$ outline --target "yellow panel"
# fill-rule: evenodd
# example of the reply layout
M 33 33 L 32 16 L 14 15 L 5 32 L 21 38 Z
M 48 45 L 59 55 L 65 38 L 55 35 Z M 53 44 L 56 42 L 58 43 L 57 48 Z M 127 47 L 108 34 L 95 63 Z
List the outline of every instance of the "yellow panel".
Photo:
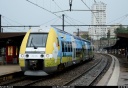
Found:
M 24 54 L 26 49 L 26 46 L 30 32 L 32 30 L 29 30 L 26 34 L 22 41 L 22 43 L 20 47 L 20 54 Z
M 45 67 L 49 67 L 56 66 L 59 64 L 60 64 L 60 59 L 58 57 L 56 63 L 54 58 L 49 58 L 51 59 L 46 58 L 44 61 L 45 63 Z
M 56 32 L 52 27 L 49 32 L 46 45 L 46 49 L 45 53 L 48 54 L 53 54 L 53 51 L 55 51 L 56 46 L 58 50 L 59 47 L 58 46 L 57 36 Z M 53 58 L 45 58 L 45 62 L 44 60 L 45 67 L 49 67 L 56 66 L 59 64 L 60 64 L 60 57 L 57 57 L 57 59 Z M 55 44 L 55 45 L 54 46 L 54 44 Z
M 19 63 L 21 67 L 24 67 L 25 66 L 24 59 L 23 58 L 19 58 Z
M 25 54 L 26 46 L 30 32 L 32 30 L 29 30 L 24 37 L 22 41 L 22 43 L 20 47 L 20 51 L 19 54 Z M 19 58 L 19 63 L 21 67 L 24 67 L 25 66 L 25 62 L 24 58 L 20 59 L 22 58 Z
M 54 49 L 53 45 L 55 41 L 56 45 L 57 43 L 57 36 L 55 30 L 52 28 L 51 28 L 48 35 L 46 46 L 46 54 L 52 54 L 52 53 Z
M 68 62 L 72 61 L 72 57 L 62 57 L 62 63 Z

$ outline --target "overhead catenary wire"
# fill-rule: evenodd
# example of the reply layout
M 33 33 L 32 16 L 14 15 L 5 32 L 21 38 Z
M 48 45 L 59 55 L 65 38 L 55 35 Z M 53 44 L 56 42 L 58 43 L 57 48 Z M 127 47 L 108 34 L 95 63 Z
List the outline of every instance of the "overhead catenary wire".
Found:
M 66 19 L 70 21 L 72 23 L 77 25 L 74 21 L 73 18 L 69 17 L 61 7 L 54 1 L 53 1 L 62 12 L 64 12 Z M 76 25 L 75 27 L 74 25 L 73 27 L 77 29 Z M 73 0 L 70 2 L 72 3 L 73 1 Z M 76 19 L 75 21 L 77 21 Z M 79 20 L 78 22 L 80 22 Z M 78 27 L 79 27 L 80 26 L 78 26 Z
M 60 18 L 61 20 L 62 18 L 51 11 L 46 9 L 43 7 L 42 7 L 35 3 L 28 0 L 25 0 L 32 4 L 48 12 Z
M 42 7 L 35 3 L 28 0 L 25 0 L 32 4 L 48 12 L 56 16 L 61 19 L 63 18 L 57 15 L 51 11 L 46 9 L 43 7 Z M 69 22 L 65 21 L 66 23 L 71 24 Z
M 126 19 L 127 16 L 128 18 L 128 14 L 126 14 L 112 21 L 107 23 L 108 24 L 109 24 L 120 19 L 124 17 Z M 121 19 L 120 23 L 122 21 Z M 124 20 L 124 19 L 123 18 L 123 20 Z
M 7 20 L 7 19 L 13 22 L 21 25 L 24 25 L 20 23 L 11 19 L 7 17 L 2 15 L 3 18 Z
M 87 5 L 86 6 L 92 13 L 96 19 L 97 22 L 99 23 L 99 22 L 96 17 L 95 15 L 90 8 L 91 7 L 87 7 L 89 6 L 82 0 L 81 1 L 85 4 L 83 5 Z
M 6 29 L 3 29 L 6 30 L 6 29 L 11 29 L 16 31 L 21 31 L 21 29 L 19 27 L 27 27 L 22 25 L 22 24 L 7 17 L 2 15 L 1 17 L 3 18 L 3 20 L 5 20 L 7 23 L 4 22 L 4 24 L 6 24 L 6 25 L 3 25 L 1 26 L 2 28 L 6 28 Z M 21 24 L 19 26 L 14 26 L 14 22 L 15 24 Z M 15 29 L 17 27 L 17 29 Z M 5 30 L 4 32 L 6 32 Z M 12 24 L 13 21 L 13 24 Z M 3 22 L 2 22 L 3 23 Z M 10 22 L 11 22 L 11 23 Z M 14 27 L 15 27 L 15 28 Z M 22 31 L 23 31 L 23 30 Z M 25 31 L 25 30 L 24 30 Z
M 63 9 L 54 1 L 53 1 L 57 6 L 61 11 Z M 64 12 L 66 18 L 70 21 L 66 16 L 68 15 Z M 70 22 L 69 24 L 71 25 Z M 76 28 L 76 27 L 75 26 L 75 28 Z
M 71 19 L 73 23 L 77 25 L 78 24 L 74 23 L 74 21 L 84 24 L 86 23 L 83 23 L 73 18 L 66 15 L 67 18 Z M 83 27 L 80 28 L 85 29 Z M 79 26 L 78 27 L 79 29 Z
M 59 18 L 57 17 L 54 18 L 49 20 L 48 21 L 41 24 L 39 25 L 43 25 L 53 21 Z

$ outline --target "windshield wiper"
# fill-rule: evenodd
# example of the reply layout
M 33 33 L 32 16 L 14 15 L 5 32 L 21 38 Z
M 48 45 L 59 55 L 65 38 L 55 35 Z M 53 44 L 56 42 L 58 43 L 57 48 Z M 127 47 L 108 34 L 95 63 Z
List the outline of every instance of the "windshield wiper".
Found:
M 31 47 L 31 43 L 33 45 L 34 49 L 36 49 L 38 48 L 34 45 L 32 39 L 33 41 L 33 37 L 32 37 L 30 45 Z

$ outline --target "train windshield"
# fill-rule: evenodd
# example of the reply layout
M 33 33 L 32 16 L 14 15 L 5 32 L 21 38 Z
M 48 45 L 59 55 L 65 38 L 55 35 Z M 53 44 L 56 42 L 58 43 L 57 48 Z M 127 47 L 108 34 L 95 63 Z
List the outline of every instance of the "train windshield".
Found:
M 48 34 L 41 34 L 43 33 L 39 34 L 40 33 L 36 34 L 38 33 L 33 33 L 32 34 L 31 33 L 29 37 L 28 41 L 29 39 L 27 46 L 30 47 L 45 47 L 46 45 L 47 38 Z

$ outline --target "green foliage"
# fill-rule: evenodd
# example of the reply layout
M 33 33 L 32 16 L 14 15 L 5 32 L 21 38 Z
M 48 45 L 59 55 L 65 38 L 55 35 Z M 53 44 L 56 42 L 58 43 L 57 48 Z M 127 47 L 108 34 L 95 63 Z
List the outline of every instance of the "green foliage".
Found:
M 81 35 L 81 37 L 88 40 L 92 40 L 91 39 L 88 34 Z
M 107 38 L 110 38 L 110 30 L 108 30 L 107 34 Z
M 115 32 L 116 34 L 121 33 L 128 33 L 128 27 L 126 28 L 121 25 L 120 27 L 115 30 Z

